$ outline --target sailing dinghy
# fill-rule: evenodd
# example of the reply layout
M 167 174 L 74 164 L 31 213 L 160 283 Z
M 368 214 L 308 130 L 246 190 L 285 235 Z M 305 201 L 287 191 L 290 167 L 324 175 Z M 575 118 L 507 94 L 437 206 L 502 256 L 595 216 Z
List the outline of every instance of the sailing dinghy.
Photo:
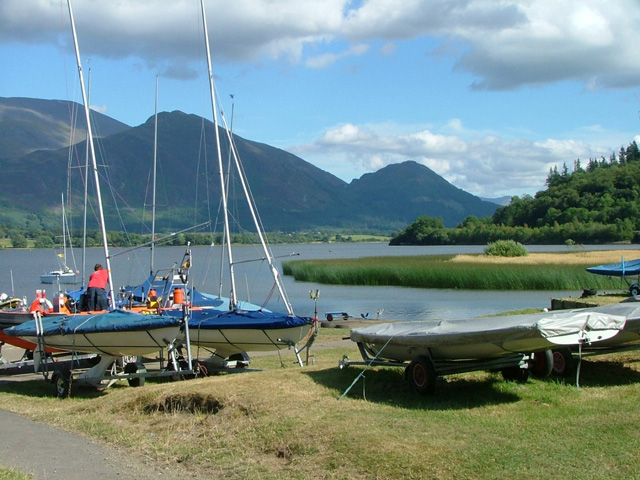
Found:
M 305 348 L 310 346 L 317 331 L 317 323 L 312 318 L 295 315 L 286 293 L 278 271 L 275 265 L 274 257 L 267 244 L 257 212 L 233 138 L 224 116 L 221 115 L 226 133 L 235 176 L 239 182 L 258 235 L 264 256 L 273 277 L 274 284 L 273 291 L 277 292 L 286 309 L 286 313 L 276 313 L 251 305 L 243 305 L 237 300 L 229 218 L 229 212 L 226 179 L 233 174 L 224 168 L 222 157 L 218 116 L 204 1 L 200 0 L 201 7 L 215 135 L 220 183 L 226 252 L 229 269 L 230 294 L 228 298 L 219 297 L 219 306 L 203 305 L 199 308 L 192 309 L 189 321 L 189 329 L 195 331 L 190 340 L 193 345 L 206 349 L 216 349 L 210 360 L 216 365 L 223 365 L 226 360 L 235 355 L 241 355 L 246 358 L 246 351 L 280 350 L 294 348 L 299 364 L 302 365 L 296 345 L 305 341 Z
M 634 296 L 640 295 L 640 259 L 625 261 L 623 256 L 621 263 L 616 263 L 590 267 L 586 269 L 589 273 L 611 277 L 621 277 L 628 285 L 630 294 Z M 627 279 L 627 276 L 638 276 L 638 280 L 632 282 Z
M 66 216 L 63 195 L 62 200 L 62 239 L 63 253 L 59 254 L 59 256 L 62 260 L 62 264 L 60 268 L 40 275 L 40 281 L 44 284 L 76 284 L 78 280 L 77 276 L 79 272 L 67 266 L 67 239 L 68 233 L 66 223 Z
M 47 347 L 65 351 L 116 356 L 136 356 L 156 353 L 168 347 L 179 336 L 182 322 L 181 318 L 157 315 L 149 315 L 121 310 L 47 317 L 42 318 L 40 326 L 35 319 L 3 330 L 7 335 L 20 338 L 38 344 L 39 334 L 45 337 Z
M 128 356 L 139 357 L 151 353 L 158 353 L 164 349 L 175 352 L 174 343 L 178 337 L 188 338 L 188 329 L 183 329 L 185 321 L 181 318 L 115 310 L 115 299 L 99 178 L 91 124 L 90 111 L 86 93 L 71 1 L 67 0 L 87 128 L 87 140 L 91 157 L 106 268 L 108 276 L 110 311 L 93 312 L 43 317 L 37 312 L 34 319 L 4 330 L 6 334 L 39 345 L 33 357 L 45 358 L 45 348 L 54 348 L 75 353 L 95 353 L 101 356 L 100 362 L 74 379 L 98 388 L 104 388 L 117 379 L 128 378 L 116 371 L 118 357 Z M 58 396 L 62 397 L 70 395 L 72 375 L 69 370 L 54 372 L 53 380 Z M 128 375 L 130 385 L 142 385 L 146 371 L 143 364 L 135 360 L 126 364 L 124 373 Z M 188 350 L 188 369 L 192 374 L 190 350 Z M 46 362 L 42 362 L 45 378 L 47 377 Z M 174 367 L 177 371 L 176 356 L 172 356 Z
M 350 337 L 358 346 L 365 364 L 389 365 L 406 367 L 406 376 L 412 383 L 413 388 L 420 393 L 432 393 L 438 375 L 478 370 L 501 370 L 507 379 L 527 380 L 529 369 L 540 368 L 550 374 L 554 349 L 584 349 L 619 346 L 640 342 L 640 303 L 623 303 L 602 307 L 484 318 L 410 322 L 386 323 L 351 330 Z M 345 357 L 340 363 L 341 368 L 359 362 L 351 362 Z

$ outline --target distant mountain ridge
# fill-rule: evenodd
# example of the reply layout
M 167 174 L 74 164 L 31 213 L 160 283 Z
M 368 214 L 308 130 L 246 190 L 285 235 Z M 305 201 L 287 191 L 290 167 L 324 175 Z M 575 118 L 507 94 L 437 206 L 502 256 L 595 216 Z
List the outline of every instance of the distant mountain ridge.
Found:
M 2 130 L 0 134 L 0 158 L 6 158 L 20 156 L 39 150 L 52 150 L 69 146 L 72 135 L 72 119 L 77 118 L 74 136 L 76 142 L 83 140 L 86 136 L 86 125 L 83 107 L 77 103 L 58 100 L 46 100 L 16 97 L 12 98 L 6 98 L 0 97 L 0 126 Z M 95 124 L 94 131 L 97 136 L 108 136 L 125 130 L 132 127 L 99 113 L 93 111 L 93 116 Z
M 481 217 L 493 214 L 499 205 L 484 201 L 452 185 L 428 168 L 413 161 L 388 166 L 348 183 L 286 151 L 233 135 L 266 231 L 298 231 L 327 228 L 391 233 L 405 227 L 421 215 L 441 217 L 446 226 L 454 226 L 470 214 Z M 70 139 L 69 112 L 80 106 L 71 102 L 32 99 L 0 98 L 0 159 L 4 173 L 12 177 L 0 191 L 1 221 L 15 221 L 22 217 L 32 220 L 35 214 L 47 225 L 59 225 L 60 194 L 66 189 Z M 209 218 L 211 209 L 208 199 L 217 207 L 220 183 L 215 155 L 215 137 L 213 123 L 198 116 L 175 111 L 158 114 L 158 138 L 157 227 L 159 231 L 171 231 L 189 227 Z M 150 202 L 150 174 L 153 156 L 154 118 L 135 128 L 92 111 L 98 135 L 98 150 L 106 156 L 98 161 L 109 167 L 101 170 L 106 184 L 118 199 L 119 211 L 105 203 L 106 222 L 112 230 L 123 221 L 129 231 L 142 231 L 140 215 Z M 84 163 L 84 121 L 74 136 L 78 142 L 74 159 L 76 167 Z M 80 174 L 71 176 L 72 195 L 82 193 Z M 246 225 L 247 209 L 239 202 L 235 215 Z M 231 188 L 230 204 L 241 195 Z M 221 149 L 225 159 L 229 150 L 224 140 Z M 206 162 L 204 152 L 210 157 Z

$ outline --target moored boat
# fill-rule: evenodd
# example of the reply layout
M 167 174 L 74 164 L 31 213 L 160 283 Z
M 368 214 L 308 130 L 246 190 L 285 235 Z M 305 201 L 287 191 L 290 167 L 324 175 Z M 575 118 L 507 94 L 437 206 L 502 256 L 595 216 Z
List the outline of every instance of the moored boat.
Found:
M 74 284 L 78 283 L 78 276 L 79 272 L 75 271 L 68 267 L 63 268 L 58 270 L 53 270 L 47 273 L 40 275 L 40 282 L 44 284 Z

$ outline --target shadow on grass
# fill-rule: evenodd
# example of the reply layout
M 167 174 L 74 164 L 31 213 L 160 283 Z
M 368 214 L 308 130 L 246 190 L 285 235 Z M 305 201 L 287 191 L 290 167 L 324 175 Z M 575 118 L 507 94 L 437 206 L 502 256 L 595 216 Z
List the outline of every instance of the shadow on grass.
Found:
M 434 394 L 422 395 L 414 392 L 409 382 L 403 378 L 404 368 L 377 368 L 367 370 L 350 389 L 354 381 L 362 372 L 363 368 L 351 366 L 342 370 L 335 368 L 305 372 L 317 383 L 340 392 L 338 396 L 353 399 L 364 399 L 368 401 L 415 409 L 447 410 L 466 409 L 517 402 L 521 399 L 517 394 L 500 387 L 505 385 L 502 378 L 499 374 L 479 377 L 445 376 L 438 378 Z
M 581 387 L 608 387 L 628 385 L 640 383 L 640 371 L 630 367 L 621 362 L 602 360 L 593 361 L 583 358 L 581 362 L 579 373 L 579 383 Z M 576 359 L 576 364 L 570 374 L 565 377 L 550 377 L 556 381 L 560 380 L 569 385 L 576 384 L 577 367 L 578 362 Z M 640 359 L 625 362 L 628 363 L 639 363 Z
M 39 398 L 56 397 L 56 389 L 50 380 L 45 380 L 41 377 L 40 379 L 26 380 L 16 380 L 16 381 L 4 379 L 0 380 L 0 393 L 4 393 L 20 395 L 26 397 Z M 105 391 L 94 388 L 72 384 L 72 392 L 70 396 L 85 399 L 96 398 L 105 394 Z

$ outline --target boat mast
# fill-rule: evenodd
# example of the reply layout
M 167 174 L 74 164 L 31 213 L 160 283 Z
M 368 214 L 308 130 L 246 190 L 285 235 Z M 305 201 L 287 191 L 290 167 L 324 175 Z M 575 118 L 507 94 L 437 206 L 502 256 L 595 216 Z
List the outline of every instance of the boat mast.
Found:
M 85 288 L 86 262 L 87 232 L 87 218 L 88 196 L 89 149 L 89 136 L 87 131 L 86 137 L 85 156 L 84 181 L 84 200 L 83 223 L 83 246 L 82 269 L 82 287 Z M 91 69 L 89 69 L 88 74 L 88 101 L 90 101 L 91 83 Z
M 72 31 L 76 58 L 83 101 L 84 106 L 88 140 L 91 155 L 93 172 L 96 191 L 104 252 L 106 268 L 108 272 L 109 280 L 109 300 L 112 308 L 115 308 L 115 300 L 109 254 L 107 237 L 104 216 L 97 165 L 90 118 L 90 108 L 87 98 L 79 49 L 73 13 L 72 9 L 71 0 L 67 0 L 68 7 Z
M 247 181 L 245 177 L 233 139 L 229 132 L 224 115 L 222 119 L 225 125 L 225 129 L 229 138 L 229 142 L 239 179 L 241 183 L 254 224 L 262 246 L 265 257 L 268 262 L 272 276 L 287 310 L 289 315 L 294 315 L 293 309 L 289 301 L 285 291 L 278 270 L 275 265 L 273 256 L 267 245 L 265 237 L 262 230 L 262 226 L 258 218 L 255 206 L 252 199 L 252 196 L 249 190 Z
M 154 272 L 154 260 L 155 238 L 156 203 L 156 184 L 157 162 L 157 148 L 158 126 L 158 77 L 156 74 L 155 103 L 155 115 L 154 140 L 153 163 L 153 175 L 152 198 L 152 217 L 151 240 L 150 271 L 151 276 Z
M 218 119 L 214 81 L 212 70 L 211 57 L 208 32 L 206 18 L 204 0 L 200 1 L 201 7 L 208 69 L 208 73 L 214 126 L 216 141 L 220 179 L 222 201 L 223 205 L 224 233 L 229 263 L 231 294 L 230 292 L 229 306 L 230 310 L 235 309 L 236 301 L 236 292 L 235 281 L 231 243 L 226 188 L 224 178 L 224 171 L 220 143 L 220 138 L 218 126 Z
M 61 196 L 62 214 L 62 231 L 63 243 L 62 241 L 63 249 L 63 260 L 64 266 L 63 270 L 66 270 L 67 265 L 67 261 L 66 256 L 67 258 L 66 249 L 66 230 L 65 211 L 64 198 L 64 194 L 63 192 Z
M 221 253 L 220 271 L 219 278 L 219 292 L 218 294 L 221 298 L 223 287 L 223 276 L 225 260 L 225 252 L 224 248 L 227 240 L 223 237 Z M 227 172 L 228 170 L 230 173 L 231 163 L 231 146 L 229 146 L 228 149 Z M 232 102 L 232 106 L 231 127 L 233 129 L 234 108 L 234 104 L 233 100 L 235 95 L 231 95 Z M 226 179 L 226 192 L 229 188 L 229 184 L 230 176 L 228 175 Z

